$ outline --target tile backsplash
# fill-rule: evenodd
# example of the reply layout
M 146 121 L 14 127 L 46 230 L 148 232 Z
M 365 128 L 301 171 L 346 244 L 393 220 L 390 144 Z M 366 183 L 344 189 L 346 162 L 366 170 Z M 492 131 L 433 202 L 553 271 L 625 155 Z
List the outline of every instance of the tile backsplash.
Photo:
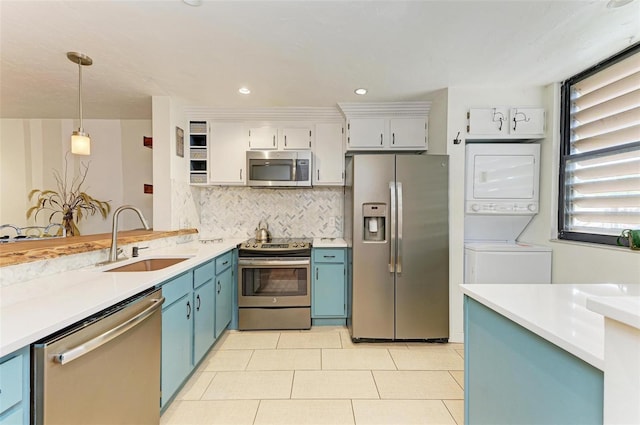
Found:
M 272 237 L 342 237 L 343 205 L 343 187 L 327 187 L 308 189 L 269 189 L 241 187 L 207 187 L 200 190 L 200 237 L 247 238 L 254 237 L 258 222 L 262 219 L 267 221 Z

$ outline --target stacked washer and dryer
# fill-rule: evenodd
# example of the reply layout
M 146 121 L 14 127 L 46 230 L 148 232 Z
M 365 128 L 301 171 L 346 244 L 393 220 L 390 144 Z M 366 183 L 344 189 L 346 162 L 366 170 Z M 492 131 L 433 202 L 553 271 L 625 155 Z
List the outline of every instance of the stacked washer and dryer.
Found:
M 470 143 L 466 145 L 465 220 L 464 283 L 551 283 L 551 266 L 552 250 L 547 247 L 518 242 L 518 238 L 539 210 L 540 145 L 535 143 Z

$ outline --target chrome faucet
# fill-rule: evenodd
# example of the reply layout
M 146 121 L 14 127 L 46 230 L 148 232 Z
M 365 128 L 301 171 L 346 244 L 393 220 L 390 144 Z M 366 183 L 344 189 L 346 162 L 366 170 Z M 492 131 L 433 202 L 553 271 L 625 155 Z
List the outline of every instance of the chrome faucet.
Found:
M 109 253 L 109 258 L 107 262 L 109 263 L 117 261 L 118 252 L 117 243 L 118 221 L 119 214 L 123 211 L 128 209 L 136 212 L 140 219 L 143 225 L 145 230 L 150 230 L 150 228 L 140 209 L 136 207 L 129 205 L 124 205 L 119 207 L 115 210 L 113 214 L 112 229 L 112 236 L 111 245 Z

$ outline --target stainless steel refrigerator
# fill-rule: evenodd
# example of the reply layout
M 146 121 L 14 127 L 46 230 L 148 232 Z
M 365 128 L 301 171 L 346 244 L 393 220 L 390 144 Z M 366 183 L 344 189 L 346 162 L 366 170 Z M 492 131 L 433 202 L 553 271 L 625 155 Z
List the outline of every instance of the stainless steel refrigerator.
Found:
M 358 154 L 347 158 L 345 197 L 345 237 L 349 245 L 350 278 L 348 326 L 352 339 L 428 340 L 446 340 L 449 336 L 449 271 L 448 190 L 448 157 L 444 155 L 392 154 Z

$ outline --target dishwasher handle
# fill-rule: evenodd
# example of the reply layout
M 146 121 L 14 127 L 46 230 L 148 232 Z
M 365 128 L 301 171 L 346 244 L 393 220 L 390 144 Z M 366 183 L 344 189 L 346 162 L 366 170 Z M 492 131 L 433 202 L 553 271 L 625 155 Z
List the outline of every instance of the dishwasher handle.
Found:
M 164 297 L 150 300 L 151 305 L 135 316 L 94 338 L 64 352 L 54 356 L 54 361 L 62 365 L 66 364 L 88 353 L 110 341 L 126 332 L 140 323 L 157 311 L 165 301 Z

